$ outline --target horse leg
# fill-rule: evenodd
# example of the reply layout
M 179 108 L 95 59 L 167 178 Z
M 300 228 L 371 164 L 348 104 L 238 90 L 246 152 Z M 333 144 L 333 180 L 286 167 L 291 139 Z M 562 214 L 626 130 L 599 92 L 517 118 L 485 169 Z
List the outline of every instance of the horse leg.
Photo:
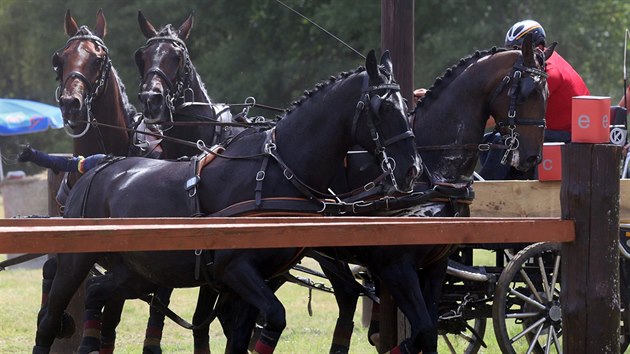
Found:
M 38 317 L 38 325 L 33 353 L 48 353 L 56 335 L 60 333 L 64 313 L 72 297 L 88 274 L 91 268 L 99 257 L 99 254 L 59 254 L 57 257 L 57 268 L 64 271 L 56 272 L 44 307 L 41 308 Z
M 79 349 L 79 354 L 94 353 L 108 353 L 107 349 L 102 351 L 101 333 L 103 314 L 103 309 L 107 308 L 116 312 L 112 317 L 114 320 L 110 324 L 119 323 L 115 319 L 120 318 L 125 299 L 134 299 L 143 294 L 158 291 L 158 287 L 136 276 L 135 273 L 130 272 L 123 263 L 114 263 L 112 268 L 104 275 L 94 277 L 88 281 L 85 302 L 85 306 L 84 329 L 82 341 Z M 115 334 L 115 327 L 110 329 Z
M 43 266 L 42 271 L 42 289 L 41 306 L 42 308 L 47 305 L 48 297 L 50 291 L 52 286 L 56 271 L 57 267 L 57 260 L 55 256 L 53 256 L 46 261 Z
M 83 335 L 79 349 L 79 354 L 94 353 L 99 353 L 101 346 L 102 312 L 106 304 L 110 303 L 118 305 L 125 301 L 109 301 L 112 296 L 104 289 L 113 287 L 113 275 L 107 272 L 106 274 L 93 277 L 88 280 L 87 285 L 85 303 Z M 112 316 L 113 322 L 109 323 L 111 325 L 118 321 Z M 113 352 L 113 348 L 110 350 L 106 348 L 104 352 Z M 115 333 L 115 328 L 109 328 L 109 331 Z M 122 312 L 122 305 L 117 308 Z
M 108 302 L 103 309 L 102 318 L 101 339 L 100 354 L 112 354 L 115 348 L 116 332 L 116 328 L 120 322 L 125 300 L 117 300 Z
M 379 349 L 380 343 L 380 304 L 376 302 L 372 302 L 371 316 L 368 331 L 368 339 L 369 343 Z M 380 295 L 380 283 L 378 279 L 374 278 L 372 280 L 374 285 L 375 293 Z
M 286 326 L 286 314 L 283 306 L 274 294 L 256 268 L 253 264 L 240 260 L 236 262 L 231 262 L 225 268 L 221 275 L 220 281 L 224 283 L 245 301 L 258 309 L 263 317 L 265 325 L 261 333 L 260 338 L 256 343 L 254 353 L 265 354 L 270 354 L 274 351 L 282 332 Z M 237 343 L 234 339 L 231 353 L 247 353 L 247 347 L 248 341 L 241 343 Z M 248 330 L 247 336 L 251 335 L 251 326 Z
M 161 312 L 150 306 L 149 311 L 149 319 L 148 319 L 143 347 L 143 354 L 161 354 L 162 352 L 160 344 L 161 341 L 164 324 L 165 315 Z M 168 306 L 170 303 L 170 298 L 174 288 L 159 287 L 154 295 L 164 306 Z
M 193 329 L 194 349 L 194 354 L 210 354 L 210 340 L 209 336 L 210 324 L 207 319 L 212 313 L 215 301 L 219 294 L 208 285 L 204 285 L 199 288 L 197 303 L 193 318 L 193 324 L 195 327 L 203 323 L 203 326 Z
M 243 353 L 244 343 L 248 343 L 246 351 L 254 352 L 255 344 L 259 337 L 259 333 L 255 333 L 256 322 L 259 316 L 259 310 L 255 307 L 241 299 L 233 293 L 226 293 L 221 296 L 218 312 L 218 316 L 227 339 L 225 353 Z M 254 340 L 253 344 L 250 342 Z
M 437 328 L 438 322 L 438 308 L 440 298 L 442 294 L 443 285 L 445 280 L 448 263 L 448 257 L 445 257 L 424 268 L 420 272 L 420 276 L 422 292 L 423 293 L 429 314 L 434 326 Z
M 382 282 L 382 285 L 387 287 L 398 307 L 403 313 L 409 321 L 411 326 L 411 337 L 405 339 L 396 347 L 391 350 L 390 353 L 417 353 L 421 351 L 424 354 L 437 353 L 437 328 L 432 323 L 420 286 L 420 282 L 414 262 L 403 262 L 405 261 L 380 268 L 375 272 Z
M 353 320 L 359 296 L 355 287 L 348 283 L 349 280 L 354 281 L 352 273 L 347 263 L 343 262 L 334 262 L 335 270 L 322 266 L 322 270 L 330 282 L 334 290 L 334 296 L 338 306 L 339 312 L 334 331 L 333 338 L 329 352 L 332 354 L 347 354 L 349 350 L 354 323 Z M 340 273 L 345 274 L 345 277 L 339 276 Z

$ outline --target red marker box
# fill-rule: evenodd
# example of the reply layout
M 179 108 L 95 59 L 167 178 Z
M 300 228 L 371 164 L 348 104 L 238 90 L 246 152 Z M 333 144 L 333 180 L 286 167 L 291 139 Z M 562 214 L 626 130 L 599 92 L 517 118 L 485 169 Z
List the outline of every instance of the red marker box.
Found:
M 611 102 L 610 97 L 596 96 L 576 96 L 572 98 L 572 132 L 571 141 L 581 143 L 609 143 L 610 113 Z
M 565 143 L 543 143 L 542 159 L 541 163 L 537 166 L 538 170 L 538 179 L 541 181 L 561 181 L 562 169 L 561 148 Z

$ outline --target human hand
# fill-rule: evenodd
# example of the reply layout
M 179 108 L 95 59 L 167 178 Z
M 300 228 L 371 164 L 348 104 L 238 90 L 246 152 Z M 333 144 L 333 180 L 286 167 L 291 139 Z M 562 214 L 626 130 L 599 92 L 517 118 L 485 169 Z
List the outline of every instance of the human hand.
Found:
M 419 88 L 413 91 L 414 99 L 414 103 L 416 103 L 423 97 L 424 97 L 427 91 L 427 89 L 423 88 Z

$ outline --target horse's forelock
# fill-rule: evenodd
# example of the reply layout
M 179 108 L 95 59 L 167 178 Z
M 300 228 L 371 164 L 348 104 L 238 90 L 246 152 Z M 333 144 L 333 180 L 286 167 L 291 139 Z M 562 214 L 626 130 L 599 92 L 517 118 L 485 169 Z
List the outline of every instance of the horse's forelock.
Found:
M 76 36 L 85 36 L 94 35 L 91 31 L 86 25 L 82 25 L 79 29 L 75 35 Z
M 157 36 L 164 37 L 168 37 L 170 36 L 177 37 L 177 32 L 171 24 L 167 24 L 158 32 Z

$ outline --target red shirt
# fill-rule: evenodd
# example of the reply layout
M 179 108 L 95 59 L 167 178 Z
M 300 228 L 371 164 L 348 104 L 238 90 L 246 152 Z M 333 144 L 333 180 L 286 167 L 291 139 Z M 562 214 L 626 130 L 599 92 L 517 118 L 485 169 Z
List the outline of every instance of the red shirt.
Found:
M 546 61 L 546 71 L 548 74 L 547 84 L 548 82 L 549 95 L 547 104 L 546 119 L 547 129 L 554 130 L 571 131 L 571 116 L 572 96 L 589 95 L 591 94 L 580 76 L 567 61 L 555 52 Z

